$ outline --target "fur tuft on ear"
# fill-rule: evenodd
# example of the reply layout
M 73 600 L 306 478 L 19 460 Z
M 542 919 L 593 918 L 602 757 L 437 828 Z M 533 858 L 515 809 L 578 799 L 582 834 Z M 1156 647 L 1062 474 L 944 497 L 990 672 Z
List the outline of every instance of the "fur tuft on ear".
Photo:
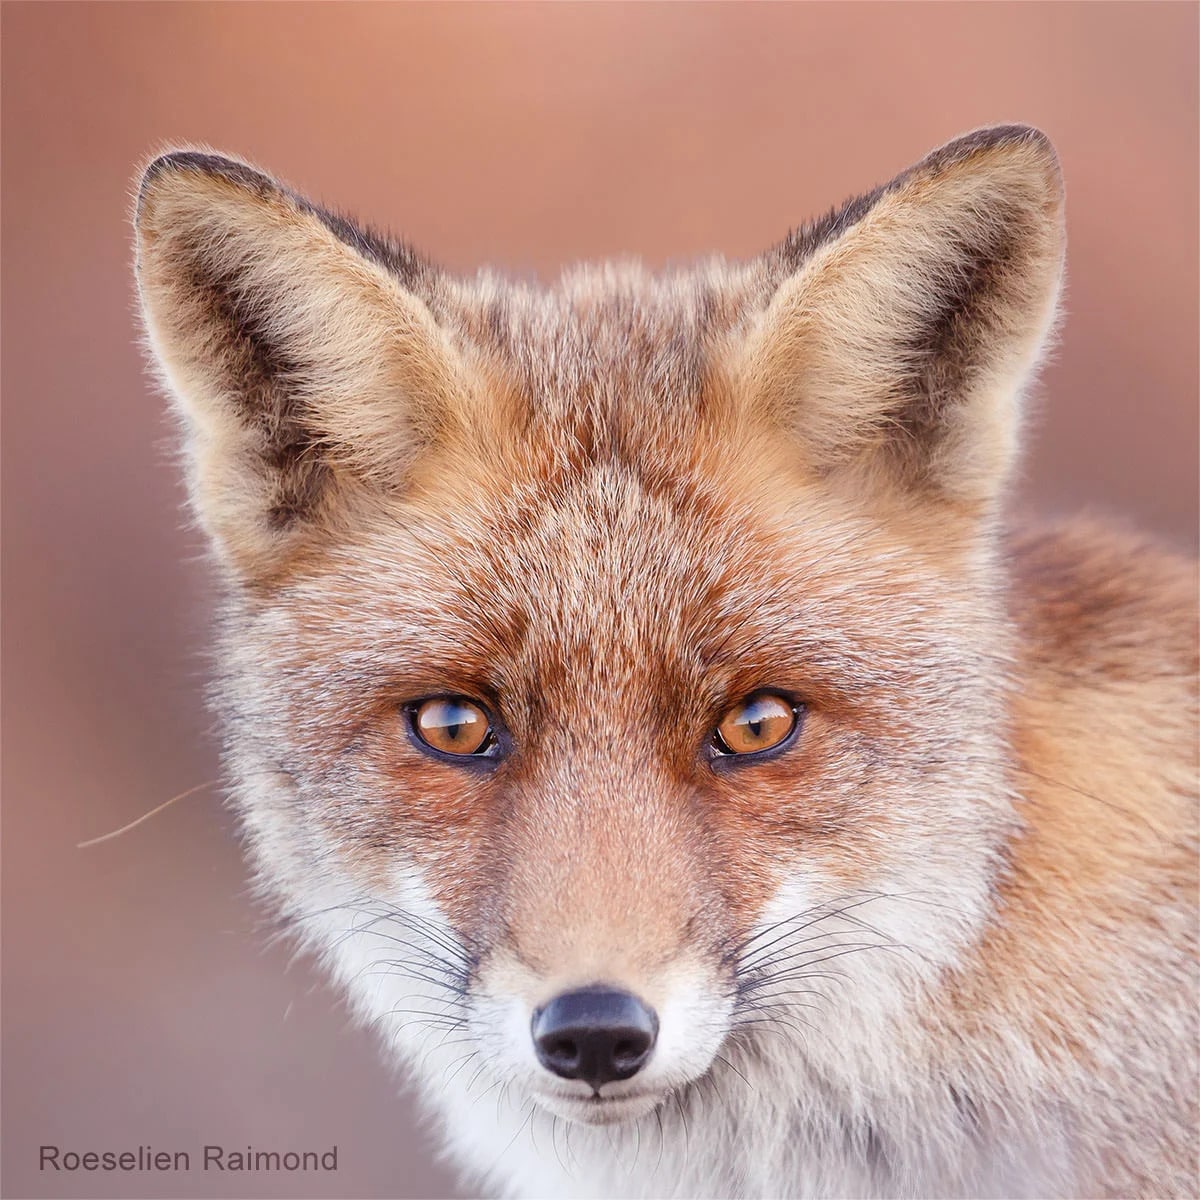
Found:
M 309 203 L 244 163 L 202 151 L 179 150 L 155 158 L 142 175 L 136 210 L 137 278 L 148 337 L 186 425 L 192 504 L 219 551 L 236 573 L 251 578 L 268 574 L 313 530 L 334 517 L 339 501 L 354 489 L 398 487 L 420 451 L 461 414 L 467 382 L 455 350 L 417 292 L 433 275 L 416 257 Z
M 944 146 L 889 183 L 790 238 L 766 260 L 779 283 L 748 346 L 743 387 L 760 418 L 781 423 L 797 446 L 807 469 L 824 476 L 853 471 L 858 485 L 938 497 L 974 513 L 989 508 L 1000 494 L 1015 457 L 1020 421 L 1020 398 L 1053 328 L 1061 284 L 1064 244 L 1062 183 L 1056 156 L 1045 134 L 1025 126 L 1008 126 L 974 131 Z

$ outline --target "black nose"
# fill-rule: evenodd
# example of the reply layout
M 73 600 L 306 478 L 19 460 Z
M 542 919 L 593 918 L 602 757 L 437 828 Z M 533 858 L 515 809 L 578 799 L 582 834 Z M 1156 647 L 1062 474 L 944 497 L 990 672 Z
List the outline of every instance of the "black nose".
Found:
M 547 1069 L 564 1078 L 582 1080 L 598 1090 L 604 1083 L 631 1078 L 645 1064 L 654 1046 L 658 1025 L 655 1013 L 633 995 L 620 990 L 601 987 L 588 987 L 559 995 L 533 1014 L 532 1033 L 538 1058 Z

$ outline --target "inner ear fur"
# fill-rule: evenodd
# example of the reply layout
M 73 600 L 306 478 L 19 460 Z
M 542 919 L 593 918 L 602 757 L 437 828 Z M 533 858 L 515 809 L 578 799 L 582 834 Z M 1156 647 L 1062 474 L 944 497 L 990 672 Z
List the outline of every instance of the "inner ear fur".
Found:
M 417 293 L 431 271 L 413 255 L 319 209 L 245 163 L 200 151 L 166 153 L 149 164 L 142 177 L 136 212 L 137 278 L 148 338 L 185 424 L 191 494 L 196 513 L 232 569 L 243 575 L 267 574 L 313 529 L 332 520 L 350 491 L 399 487 L 417 456 L 463 413 L 467 380 L 454 347 Z
M 975 510 L 996 500 L 1012 467 L 1019 436 L 1021 396 L 1055 324 L 1064 250 L 1062 183 L 1056 156 L 1045 134 L 1025 126 L 982 129 L 945 145 L 888 184 L 788 239 L 769 260 L 780 281 L 747 348 L 745 389 L 761 418 L 783 425 L 808 469 L 822 476 L 851 471 L 858 484 L 936 496 Z

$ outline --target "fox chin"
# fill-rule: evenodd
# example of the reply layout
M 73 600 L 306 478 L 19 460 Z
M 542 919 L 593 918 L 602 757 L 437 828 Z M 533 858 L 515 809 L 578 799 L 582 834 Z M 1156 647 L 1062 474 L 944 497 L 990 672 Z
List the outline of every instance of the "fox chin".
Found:
M 462 279 L 239 161 L 201 148 L 172 149 L 144 167 L 136 207 L 136 271 L 149 348 L 178 418 L 191 503 L 224 584 L 214 696 L 234 804 L 261 893 L 419 1087 L 469 1187 L 519 1196 L 1193 1196 L 1197 1131 L 1197 658 L 1195 566 L 1136 535 L 1091 522 L 1024 524 L 1009 511 L 1029 386 L 1056 329 L 1064 265 L 1064 190 L 1054 149 L 1039 130 L 1009 125 L 970 132 L 747 262 L 718 259 L 656 275 L 631 262 L 574 268 L 545 288 L 482 272 Z

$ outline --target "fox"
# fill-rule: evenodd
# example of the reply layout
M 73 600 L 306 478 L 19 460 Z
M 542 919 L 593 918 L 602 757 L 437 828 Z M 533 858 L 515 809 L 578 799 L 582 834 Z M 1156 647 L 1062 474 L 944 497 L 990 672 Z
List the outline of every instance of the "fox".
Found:
M 1065 266 L 1064 183 L 1054 146 L 1039 129 L 1009 124 L 969 132 L 748 261 L 711 258 L 654 271 L 630 259 L 569 268 L 554 283 L 449 273 L 401 242 L 314 201 L 243 160 L 193 145 L 162 152 L 141 170 L 134 221 L 137 288 L 151 357 L 177 419 L 190 503 L 222 582 L 213 691 L 229 792 L 260 896 L 298 947 L 312 954 L 420 1094 L 467 1189 L 524 1197 L 1157 1197 L 1197 1195 L 1197 629 L 1195 564 L 1184 555 L 1094 518 L 1045 521 L 1014 516 L 1012 494 L 1034 378 L 1057 333 Z

